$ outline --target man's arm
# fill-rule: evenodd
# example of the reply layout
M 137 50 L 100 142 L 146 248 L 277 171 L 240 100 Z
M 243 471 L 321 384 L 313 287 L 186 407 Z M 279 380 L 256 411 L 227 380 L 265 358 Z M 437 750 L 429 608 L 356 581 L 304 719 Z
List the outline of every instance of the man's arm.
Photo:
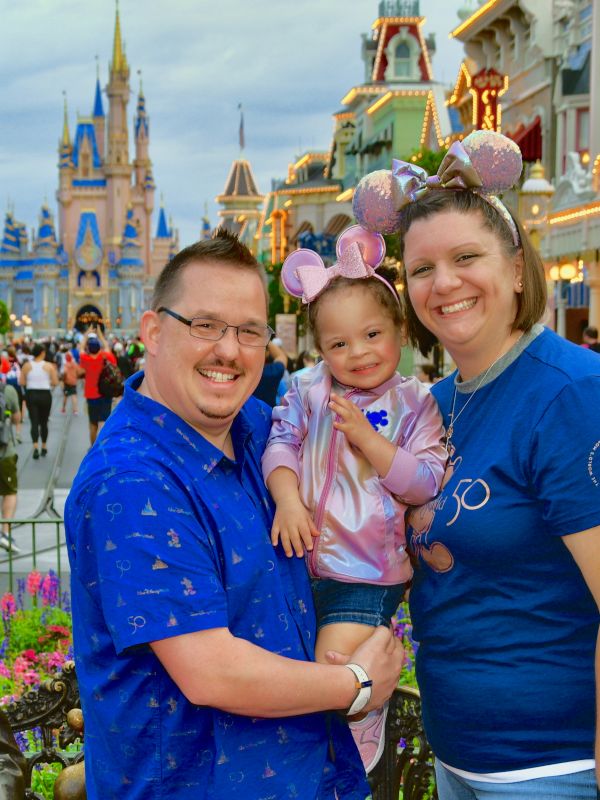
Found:
M 272 653 L 233 635 L 225 628 L 217 628 L 152 642 L 151 647 L 167 671 L 189 701 L 197 705 L 211 706 L 234 714 L 272 718 L 291 716 L 328 710 L 347 710 L 357 696 L 356 679 L 352 671 L 343 666 L 326 665 L 286 658 Z M 349 662 L 361 665 L 373 682 L 371 699 L 365 710 L 380 707 L 391 695 L 397 684 L 404 657 L 401 643 L 388 628 L 380 627 L 349 658 Z

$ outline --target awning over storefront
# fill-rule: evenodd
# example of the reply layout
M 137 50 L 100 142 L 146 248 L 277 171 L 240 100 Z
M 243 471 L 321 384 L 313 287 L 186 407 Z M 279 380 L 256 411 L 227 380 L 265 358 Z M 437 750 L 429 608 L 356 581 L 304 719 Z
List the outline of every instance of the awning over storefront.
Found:
M 527 162 L 534 162 L 542 157 L 542 142 L 541 119 L 538 115 L 528 126 L 521 125 L 515 132 L 506 134 L 521 148 L 523 160 Z

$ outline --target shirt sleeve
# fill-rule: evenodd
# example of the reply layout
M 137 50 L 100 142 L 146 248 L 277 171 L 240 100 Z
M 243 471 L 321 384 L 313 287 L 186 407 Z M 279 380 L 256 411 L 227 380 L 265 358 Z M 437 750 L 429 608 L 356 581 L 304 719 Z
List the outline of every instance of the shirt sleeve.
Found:
M 308 430 L 308 412 L 297 380 L 293 379 L 291 386 L 283 398 L 281 404 L 273 409 L 271 430 L 262 460 L 263 477 L 265 482 L 272 471 L 278 467 L 284 466 L 294 471 L 299 481 L 300 475 L 299 452 Z
M 537 497 L 542 505 L 542 515 L 551 534 L 562 536 L 579 532 L 600 525 L 600 429 L 597 410 L 600 406 L 600 377 L 588 376 L 567 385 L 551 402 L 533 431 L 530 453 L 531 479 Z
M 382 479 L 382 485 L 408 505 L 421 505 L 436 496 L 440 488 L 444 473 L 447 459 L 447 453 L 442 443 L 443 429 L 441 417 L 436 401 L 427 390 L 423 390 L 423 394 L 417 407 L 417 411 L 412 417 L 398 447 L 389 471 Z M 405 392 L 410 387 L 404 386 Z
M 76 539 L 78 551 L 86 551 L 77 559 L 79 576 L 95 589 L 118 655 L 130 647 L 191 632 L 228 626 L 227 604 L 215 541 L 208 520 L 199 519 L 197 511 L 177 485 L 166 483 L 164 477 L 126 473 L 107 479 L 90 499 L 80 519 L 80 529 Z

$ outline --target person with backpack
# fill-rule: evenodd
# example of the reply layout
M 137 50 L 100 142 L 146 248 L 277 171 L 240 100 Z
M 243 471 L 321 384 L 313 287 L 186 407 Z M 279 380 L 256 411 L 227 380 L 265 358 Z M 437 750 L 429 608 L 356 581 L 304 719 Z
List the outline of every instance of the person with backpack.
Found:
M 19 422 L 15 424 L 16 441 L 21 444 L 21 432 L 22 416 L 25 400 L 24 390 L 19 381 L 21 372 L 21 368 L 17 356 L 15 347 L 11 345 L 7 349 L 7 356 L 9 364 L 9 368 L 6 374 L 6 383 L 14 387 L 17 393 L 19 401 L 19 407 L 20 415 Z
M 0 383 L 0 494 L 1 500 L 0 509 L 3 520 L 2 529 L 0 536 L 0 547 L 15 554 L 21 551 L 12 541 L 10 531 L 10 524 L 9 520 L 13 518 L 16 510 L 18 485 L 17 474 L 17 458 L 16 447 L 13 434 L 13 425 L 20 423 L 20 406 L 18 394 L 14 386 Z
M 99 384 L 101 373 L 106 362 L 110 363 L 116 368 L 116 359 L 99 327 L 90 327 L 83 336 L 79 345 L 80 357 L 79 362 L 85 373 L 84 394 L 87 402 L 89 425 L 90 447 L 94 444 L 98 434 L 104 423 L 108 418 L 112 409 L 112 396 L 104 396 L 99 389 Z

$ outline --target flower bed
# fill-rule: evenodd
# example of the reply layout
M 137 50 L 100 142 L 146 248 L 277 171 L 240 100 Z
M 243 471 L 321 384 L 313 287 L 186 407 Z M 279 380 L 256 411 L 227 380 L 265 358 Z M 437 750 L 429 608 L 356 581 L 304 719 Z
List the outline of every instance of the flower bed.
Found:
M 60 671 L 65 661 L 73 659 L 71 614 L 68 593 L 61 593 L 59 577 L 51 570 L 44 576 L 34 570 L 26 578 L 18 580 L 16 596 L 9 592 L 5 593 L 0 600 L 3 629 L 3 638 L 0 647 L 0 705 L 4 705 L 21 697 L 24 692 L 39 685 L 41 681 L 54 676 Z M 59 766 L 48 765 L 34 768 L 31 788 L 49 800 L 53 797 L 52 789 Z M 35 752 L 41 750 L 42 744 L 39 731 L 34 730 L 16 734 L 17 743 L 23 752 Z

